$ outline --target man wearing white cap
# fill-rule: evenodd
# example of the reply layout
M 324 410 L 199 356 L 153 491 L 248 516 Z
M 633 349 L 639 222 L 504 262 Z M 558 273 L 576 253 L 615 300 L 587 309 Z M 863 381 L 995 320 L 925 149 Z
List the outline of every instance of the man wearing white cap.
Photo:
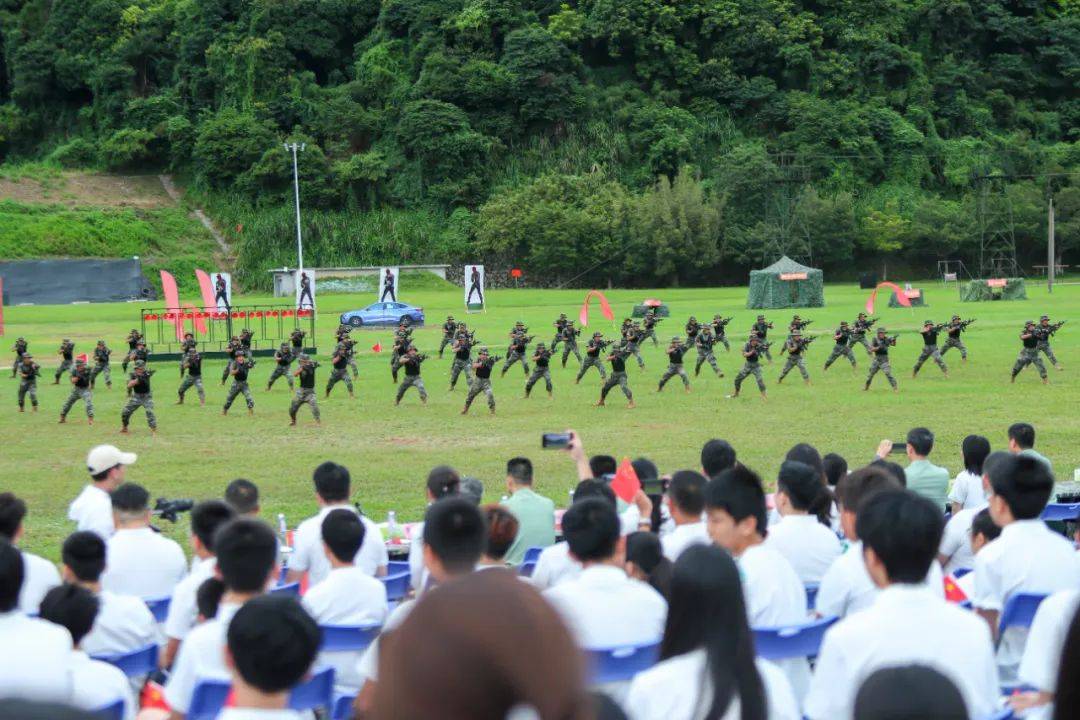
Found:
M 115 531 L 110 495 L 124 480 L 125 466 L 134 464 L 137 458 L 136 454 L 123 452 L 113 445 L 99 445 L 91 449 L 87 457 L 87 465 L 92 481 L 69 506 L 68 518 L 77 523 L 77 530 L 88 530 L 96 533 L 105 540 L 109 539 Z

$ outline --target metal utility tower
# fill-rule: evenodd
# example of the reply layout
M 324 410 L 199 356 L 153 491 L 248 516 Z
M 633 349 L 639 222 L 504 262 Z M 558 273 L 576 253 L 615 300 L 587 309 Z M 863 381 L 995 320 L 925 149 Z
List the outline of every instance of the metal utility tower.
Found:
M 977 211 L 977 222 L 980 246 L 979 251 L 979 274 L 981 278 L 1020 277 L 1020 272 L 1016 257 L 1015 229 L 1012 205 L 1007 191 L 1009 176 L 1000 174 L 989 174 L 975 178 L 979 184 Z
M 794 155 L 783 153 L 775 157 L 778 173 L 770 192 L 766 193 L 762 226 L 765 230 L 762 241 L 762 263 L 767 265 L 785 256 L 809 264 L 813 262 L 811 237 L 799 213 L 799 206 L 810 183 L 810 169 L 808 165 L 797 164 Z

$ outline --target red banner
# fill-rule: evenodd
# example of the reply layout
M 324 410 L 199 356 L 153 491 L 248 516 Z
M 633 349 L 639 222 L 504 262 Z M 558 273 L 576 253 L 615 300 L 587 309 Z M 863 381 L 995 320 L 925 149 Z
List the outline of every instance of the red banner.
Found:
M 621 464 L 618 468 L 614 478 L 611 482 L 610 486 L 616 496 L 628 503 L 632 502 L 633 498 L 641 488 L 640 481 L 628 457 L 624 457 Z
M 600 291 L 594 290 L 590 290 L 586 297 L 579 313 L 579 324 L 585 328 L 588 324 L 589 308 L 591 300 L 595 297 L 599 300 L 602 314 L 606 319 L 610 321 L 614 319 L 614 313 L 609 303 L 604 295 Z
M 162 269 L 160 273 L 166 308 L 180 308 L 180 304 L 178 290 L 174 275 Z M 174 324 L 176 336 L 177 340 L 182 340 L 184 332 L 184 325 L 182 313 L 177 313 L 165 312 L 165 318 Z
M 866 311 L 869 315 L 874 313 L 874 306 L 878 291 L 883 288 L 891 289 L 895 294 L 900 305 L 906 307 L 911 307 L 911 303 L 905 291 L 894 283 L 888 282 L 881 282 L 871 293 L 866 304 Z
M 199 284 L 205 313 L 206 312 L 213 312 L 216 308 L 214 285 L 208 273 L 200 269 L 196 269 L 195 274 Z

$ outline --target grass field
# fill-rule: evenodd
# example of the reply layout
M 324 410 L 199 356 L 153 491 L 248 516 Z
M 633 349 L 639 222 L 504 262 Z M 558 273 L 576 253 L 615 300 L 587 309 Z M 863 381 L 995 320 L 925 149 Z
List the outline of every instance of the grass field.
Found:
M 812 346 L 807 359 L 814 385 L 806 388 L 795 373 L 777 388 L 778 363 L 765 367 L 770 400 L 761 401 L 752 382 L 739 399 L 726 399 L 741 363 L 735 351 L 717 353 L 725 379 L 702 375 L 685 395 L 677 378 L 658 396 L 655 386 L 666 365 L 662 347 L 692 313 L 702 320 L 717 312 L 736 315 L 728 334 L 741 343 L 756 313 L 745 308 L 746 288 L 722 288 L 608 292 L 619 321 L 644 297 L 659 297 L 670 305 L 673 318 L 659 325 L 661 348 L 645 347 L 646 369 L 628 371 L 638 407 L 630 411 L 616 389 L 605 408 L 595 408 L 600 379 L 592 370 L 580 387 L 572 385 L 575 370 L 554 368 L 555 397 L 549 401 L 542 388 L 523 401 L 524 376 L 519 366 L 494 383 L 499 413 L 492 418 L 479 400 L 468 417 L 459 416 L 466 388 L 447 393 L 448 360 L 429 359 L 422 370 L 431 398 L 425 408 L 412 390 L 401 407 L 394 408 L 388 352 L 372 353 L 376 341 L 389 348 L 391 331 L 359 331 L 357 400 L 350 400 L 342 387 L 321 404 L 324 425 L 316 427 L 303 407 L 298 428 L 287 428 L 288 388 L 279 381 L 270 394 L 263 390 L 273 362 L 263 359 L 251 373 L 257 411 L 249 418 L 239 403 L 228 417 L 221 417 L 220 363 L 207 363 L 208 404 L 173 407 L 178 376 L 175 363 L 160 363 L 153 384 L 161 429 L 151 438 L 141 412 L 134 416 L 130 438 L 117 434 L 124 390 L 97 388 L 95 426 L 88 427 L 80 404 L 64 426 L 55 424 L 68 385 L 51 386 L 59 339 L 70 336 L 85 353 L 100 336 L 120 355 L 127 330 L 136 324 L 137 306 L 124 304 L 6 308 L 5 346 L 25 335 L 43 368 L 39 414 L 16 413 L 16 380 L 0 379 L 8 387 L 0 412 L 2 489 L 16 492 L 30 503 L 26 548 L 52 558 L 59 557 L 59 542 L 70 530 L 65 508 L 86 481 L 84 454 L 94 443 L 111 442 L 141 455 L 127 477 L 148 486 L 154 496 L 206 498 L 220 494 L 228 480 L 241 476 L 255 480 L 263 491 L 266 516 L 284 512 L 292 525 L 315 510 L 309 477 L 314 466 L 328 458 L 348 465 L 354 478 L 354 498 L 378 521 L 393 509 L 405 520 L 419 519 L 424 507 L 423 480 L 431 466 L 445 462 L 484 481 L 488 501 L 502 496 L 505 460 L 525 454 L 535 462 L 538 490 L 563 505 L 576 478 L 565 454 L 540 450 L 541 432 L 576 428 L 591 453 L 652 457 L 664 473 L 697 465 L 700 446 L 711 437 L 728 438 L 742 461 L 759 471 L 770 485 L 786 448 L 801 440 L 844 455 L 854 467 L 870 459 L 880 438 L 900 439 L 910 426 L 925 424 L 938 433 L 934 459 L 954 473 L 960 469 L 959 443 L 967 433 L 985 434 L 1000 449 L 1009 423 L 1023 419 L 1037 425 L 1039 449 L 1052 459 L 1061 480 L 1080 464 L 1077 359 L 1080 355 L 1080 332 L 1070 323 L 1055 338 L 1054 347 L 1066 370 L 1051 373 L 1051 385 L 1042 386 L 1034 369 L 1025 370 L 1014 386 L 1008 383 L 1022 322 L 1045 312 L 1060 320 L 1080 317 L 1080 286 L 1060 286 L 1051 297 L 1033 282 L 1026 303 L 960 304 L 955 292 L 926 281 L 929 309 L 879 309 L 881 323 L 902 336 L 891 357 L 901 391 L 894 395 L 880 376 L 869 394 L 861 392 L 867 365 L 858 348 L 859 368 L 853 373 L 842 358 L 826 375 L 820 370 L 832 342 L 825 338 Z M 487 313 L 467 316 L 480 338 L 504 355 L 507 330 L 520 318 L 546 343 L 559 311 L 576 318 L 583 291 L 492 290 Z M 952 375 L 946 380 L 931 362 L 914 381 L 909 375 L 922 343 L 915 330 L 926 317 L 944 321 L 954 312 L 979 320 L 964 337 L 972 358 L 963 366 L 954 350 L 946 356 Z M 410 292 L 405 282 L 403 299 L 424 306 L 429 324 L 414 334 L 422 350 L 435 354 L 446 314 L 463 317 L 460 288 Z M 810 332 L 831 332 L 840 319 L 854 319 L 867 294 L 851 286 L 826 287 L 827 307 L 801 313 L 814 320 Z M 317 345 L 325 362 L 340 311 L 367 305 L 370 296 L 321 296 Z M 792 312 L 769 312 L 778 329 L 786 326 Z M 592 327 L 612 334 L 616 327 L 596 315 Z M 165 531 L 180 540 L 187 530 L 185 521 Z M 267 297 L 244 297 L 236 303 L 271 302 Z M 317 383 L 325 385 L 328 363 L 324 362 Z

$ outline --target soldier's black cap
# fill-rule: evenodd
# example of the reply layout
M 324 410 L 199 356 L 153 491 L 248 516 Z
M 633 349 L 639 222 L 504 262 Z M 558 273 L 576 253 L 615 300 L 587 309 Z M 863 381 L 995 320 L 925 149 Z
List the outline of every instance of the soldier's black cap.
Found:
M 924 323 L 924 325 L 932 325 L 934 324 L 933 321 L 928 319 Z
M 1040 321 L 1047 321 L 1050 319 L 1048 315 L 1043 315 L 1040 317 Z

